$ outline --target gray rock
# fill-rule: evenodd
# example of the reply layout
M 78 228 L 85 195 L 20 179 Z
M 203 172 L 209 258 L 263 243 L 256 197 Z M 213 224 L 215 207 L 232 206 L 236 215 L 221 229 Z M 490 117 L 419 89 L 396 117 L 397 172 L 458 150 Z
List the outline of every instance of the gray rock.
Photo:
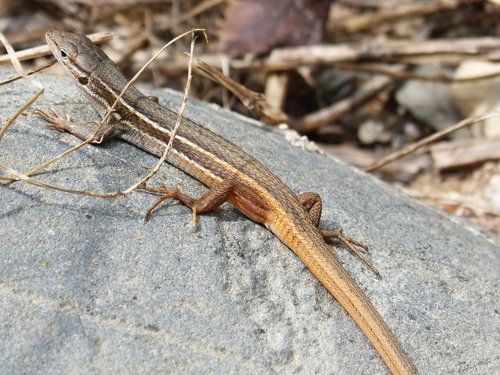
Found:
M 388 372 L 378 355 L 352 320 L 301 263 L 299 259 L 264 228 L 248 220 L 226 204 L 216 212 L 199 218 L 197 230 L 191 228 L 191 212 L 179 204 L 167 203 L 145 224 L 141 218 L 155 198 L 138 192 L 118 199 L 99 199 L 60 193 L 20 183 L 0 186 L 1 253 L 0 260 L 0 367 L 3 374 L 134 373 L 218 374 L 222 373 L 381 374 Z M 334 247 L 339 257 L 376 306 L 421 374 L 491 374 L 500 371 L 499 239 L 408 198 L 383 183 L 329 157 L 290 147 L 280 132 L 256 127 L 257 122 L 191 99 L 187 115 L 237 143 L 269 165 L 294 191 L 317 191 L 324 198 L 323 226 L 342 226 L 347 234 L 370 245 L 371 259 L 383 274 L 380 280 L 343 248 Z M 156 159 L 123 142 L 113 140 L 104 146 L 83 148 L 36 177 L 45 181 L 79 189 L 110 191 L 129 186 L 154 165 Z M 0 143 L 0 162 L 24 171 L 78 143 L 74 137 L 53 131 L 39 118 L 31 115 L 18 119 Z M 46 93 L 37 106 L 70 114 L 74 121 L 96 119 L 95 111 L 67 78 L 39 75 Z M 2 122 L 34 91 L 22 81 L 3 86 L 0 94 Z M 173 186 L 180 185 L 195 196 L 204 191 L 202 185 L 166 164 L 157 177 Z M 155 91 L 162 103 L 178 109 L 179 94 Z

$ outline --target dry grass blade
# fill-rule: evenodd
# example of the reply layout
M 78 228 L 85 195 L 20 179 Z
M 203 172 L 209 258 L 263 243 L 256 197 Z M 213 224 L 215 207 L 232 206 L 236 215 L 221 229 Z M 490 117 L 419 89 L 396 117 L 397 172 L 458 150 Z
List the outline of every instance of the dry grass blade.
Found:
M 33 185 L 45 188 L 64 192 L 73 194 L 89 196 L 100 197 L 105 197 L 97 193 L 90 193 L 86 191 L 83 191 L 65 188 L 60 186 L 51 184 L 41 181 L 32 178 L 9 167 L 4 165 L 0 164 L 0 171 L 4 172 L 4 173 L 13 177 L 13 179 L 20 180 Z
M 0 140 L 2 139 L 5 133 L 8 129 L 21 113 L 25 111 L 31 104 L 37 100 L 39 96 L 43 93 L 44 89 L 43 85 L 37 81 L 27 76 L 22 67 L 18 59 L 14 50 L 5 37 L 3 33 L 0 33 L 0 40 L 4 45 L 6 49 L 8 57 L 9 57 L 12 64 L 20 76 L 22 76 L 24 79 L 37 88 L 36 93 L 26 102 L 9 118 L 5 122 L 0 129 Z
M 43 92 L 43 89 L 36 91 L 36 93 L 32 97 L 19 108 L 16 110 L 14 114 L 7 119 L 0 129 L 0 140 L 2 139 L 8 129 L 17 118 L 18 117 L 32 104 L 38 99 Z
M 71 148 L 51 159 L 34 168 L 25 175 L 31 176 L 66 156 L 92 142 L 96 138 L 102 128 L 99 126 L 92 136 L 87 140 Z M 47 118 L 47 114 L 42 109 L 35 110 L 35 114 L 37 114 L 44 118 Z
M 173 39 L 162 47 L 158 52 L 156 52 L 154 56 L 150 58 L 128 83 L 116 99 L 112 106 L 109 109 L 101 121 L 101 123 L 105 123 L 108 119 L 111 114 L 122 97 L 131 85 L 133 85 L 149 65 L 160 56 L 163 51 L 178 40 L 190 34 L 193 35 L 197 32 L 203 32 L 206 40 L 208 40 L 207 36 L 204 29 L 195 28 L 180 35 Z M 188 66 L 188 71 L 190 68 Z
M 26 75 L 30 75 L 37 72 L 47 68 L 51 66 L 57 62 L 57 60 L 55 59 L 51 59 L 45 63 L 35 67 L 27 71 L 26 70 Z M 2 80 L 0 80 L 0 85 L 1 85 L 12 82 L 21 78 L 22 78 L 22 75 L 18 74 L 19 75 L 12 76 Z
M 142 180 L 135 184 L 125 191 L 127 193 L 136 189 L 141 186 L 145 186 L 146 182 L 157 172 L 167 157 L 169 152 L 173 146 L 174 141 L 179 128 L 181 124 L 183 114 L 187 102 L 192 75 L 192 62 L 194 50 L 194 46 L 196 39 L 194 35 L 196 31 L 205 31 L 201 29 L 194 29 L 190 32 L 192 36 L 192 39 L 189 56 L 188 71 L 187 80 L 183 98 L 180 110 L 170 138 L 168 143 L 165 149 L 163 154 L 155 166 Z M 181 35 L 183 36 L 188 34 L 186 33 Z M 147 62 L 149 63 L 153 61 L 152 60 Z
M 201 14 L 205 12 L 211 8 L 223 3 L 228 0 L 207 0 L 195 5 L 187 12 L 177 17 L 172 21 L 164 25 L 160 26 L 160 30 L 164 32 L 168 30 Z
M 173 146 L 174 141 L 179 128 L 181 124 L 183 114 L 188 99 L 189 89 L 191 84 L 192 74 L 192 65 L 195 40 L 194 31 L 193 29 L 191 46 L 189 55 L 188 72 L 186 85 L 182 101 L 181 107 L 174 126 L 171 136 L 162 156 L 157 164 L 146 177 L 141 180 L 135 187 L 147 188 L 146 184 L 149 179 L 158 171 L 162 164 L 166 159 L 170 150 Z M 153 208 L 150 208 L 144 217 L 145 221 L 150 214 Z M 155 207 L 164 199 L 160 198 L 157 203 L 152 206 Z M 194 216 L 196 211 L 193 211 Z
M 443 130 L 412 144 L 406 146 L 402 149 L 385 157 L 370 165 L 364 169 L 367 172 L 371 172 L 387 164 L 406 156 L 427 145 L 438 140 L 451 133 L 469 125 L 486 120 L 491 118 L 500 116 L 500 111 L 477 117 L 477 116 L 467 118 L 456 124 L 448 128 Z

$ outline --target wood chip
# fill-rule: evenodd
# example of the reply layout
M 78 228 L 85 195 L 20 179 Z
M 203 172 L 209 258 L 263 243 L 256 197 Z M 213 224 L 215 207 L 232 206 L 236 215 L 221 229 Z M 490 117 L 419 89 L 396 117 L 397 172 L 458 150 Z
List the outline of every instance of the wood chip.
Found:
M 443 142 L 430 146 L 430 154 L 436 169 L 441 170 L 451 169 L 480 164 L 489 160 L 496 160 L 500 159 L 500 138 L 479 138 L 474 139 L 462 139 L 449 142 Z

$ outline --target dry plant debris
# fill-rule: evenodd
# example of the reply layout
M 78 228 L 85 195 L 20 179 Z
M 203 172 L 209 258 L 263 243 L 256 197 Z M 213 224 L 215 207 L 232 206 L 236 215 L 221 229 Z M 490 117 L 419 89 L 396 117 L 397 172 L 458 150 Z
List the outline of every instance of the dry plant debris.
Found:
M 432 204 L 473 218 L 482 223 L 496 223 L 498 209 L 481 209 L 495 206 L 499 193 L 497 188 L 477 188 L 498 184 L 500 120 L 497 116 L 442 137 L 435 134 L 467 118 L 500 111 L 500 36 L 500 3 L 495 0 L 429 0 L 416 2 L 408 0 L 285 0 L 280 2 L 241 0 L 68 0 L 4 0 L 0 5 L 0 29 L 17 51 L 43 45 L 43 34 L 52 27 L 80 33 L 111 32 L 116 36 L 103 47 L 130 77 L 170 38 L 194 27 L 207 29 L 210 43 L 199 43 L 194 54 L 227 76 L 242 87 L 244 105 L 217 83 L 197 75 L 193 80 L 191 95 L 258 117 L 277 112 L 279 120 L 288 117 L 288 126 L 306 134 L 325 150 L 363 168 L 373 165 L 383 157 L 409 147 L 412 153 L 372 172 L 390 182 L 403 185 L 417 197 L 449 188 L 462 196 L 464 204 L 440 204 L 438 199 L 428 199 Z M 142 77 L 156 85 L 184 89 L 186 77 L 188 41 L 180 41 Z M 261 100 L 261 92 L 266 94 L 264 114 L 252 107 L 254 98 Z M 487 227 L 500 234 L 499 223 Z M 425 137 L 440 143 L 435 145 L 422 141 Z M 421 147 L 408 146 L 419 141 L 426 144 Z M 39 65 L 43 58 L 38 56 L 32 64 Z
M 449 174 L 423 174 L 417 177 L 408 188 L 402 189 L 408 194 L 443 210 L 457 215 L 466 217 L 478 223 L 493 232 L 499 233 L 500 223 L 500 166 L 498 162 L 489 162 L 472 169 L 465 169 Z

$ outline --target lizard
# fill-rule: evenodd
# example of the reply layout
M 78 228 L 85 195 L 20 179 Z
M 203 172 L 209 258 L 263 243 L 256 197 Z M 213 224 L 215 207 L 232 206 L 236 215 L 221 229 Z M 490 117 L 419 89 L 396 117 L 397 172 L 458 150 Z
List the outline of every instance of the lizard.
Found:
M 236 145 L 193 121 L 184 118 L 177 134 L 167 161 L 206 185 L 209 189 L 198 198 L 193 198 L 179 189 L 162 189 L 165 197 L 177 199 L 193 210 L 193 216 L 214 210 L 227 201 L 252 220 L 265 226 L 296 254 L 310 271 L 347 312 L 368 338 L 391 372 L 395 374 L 414 374 L 415 370 L 390 329 L 359 286 L 340 263 L 333 250 L 326 241 L 336 237 L 349 246 L 362 244 L 344 235 L 340 229 L 336 231 L 319 229 L 322 206 L 321 197 L 315 193 L 296 194 L 263 164 Z M 109 121 L 97 137 L 94 129 L 67 122 L 63 125 L 56 123 L 53 115 L 40 111 L 41 116 L 59 130 L 71 133 L 84 140 L 94 136 L 94 143 L 98 143 L 114 135 L 156 156 L 161 156 L 169 140 L 177 116 L 175 112 L 162 106 L 131 86 L 119 100 L 112 113 L 113 121 Z M 58 30 L 49 30 L 46 34 L 46 40 L 52 53 L 76 84 L 103 111 L 111 107 L 128 81 L 111 59 L 85 36 Z

